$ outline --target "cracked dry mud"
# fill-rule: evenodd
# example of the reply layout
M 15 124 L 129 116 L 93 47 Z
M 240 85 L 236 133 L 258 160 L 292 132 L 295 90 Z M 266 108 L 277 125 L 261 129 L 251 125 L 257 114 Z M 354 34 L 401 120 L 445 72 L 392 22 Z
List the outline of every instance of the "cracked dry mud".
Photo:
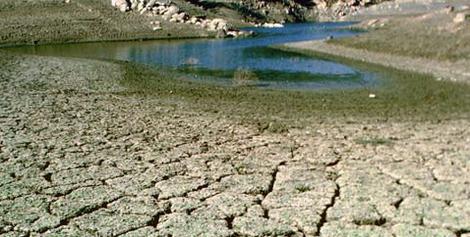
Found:
M 466 120 L 444 121 L 438 124 L 428 123 L 330 123 L 316 124 L 282 134 L 261 133 L 255 128 L 229 120 L 219 115 L 193 111 L 188 104 L 151 97 L 122 96 L 112 93 L 126 89 L 118 86 L 116 80 L 123 73 L 117 64 L 87 60 L 15 56 L 6 61 L 0 77 L 0 236 L 286 236 L 412 236 L 467 237 L 470 231 L 470 122 Z M 359 141 L 383 136 L 391 141 L 386 144 L 375 144 Z

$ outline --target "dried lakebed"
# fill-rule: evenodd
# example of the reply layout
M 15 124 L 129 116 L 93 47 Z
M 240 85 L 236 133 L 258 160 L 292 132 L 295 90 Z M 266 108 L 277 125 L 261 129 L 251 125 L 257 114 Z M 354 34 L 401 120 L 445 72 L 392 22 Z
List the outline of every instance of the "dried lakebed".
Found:
M 387 115 L 404 113 L 425 118 L 429 114 L 441 121 L 431 119 L 367 120 L 361 116 L 373 117 L 374 111 L 354 109 L 333 95 L 267 91 L 250 88 L 223 89 L 185 81 L 157 80 L 159 88 L 146 79 L 140 85 L 128 84 L 129 80 L 152 76 L 140 67 L 133 71 L 125 64 L 82 59 L 16 55 L 2 52 L 0 58 L 0 236 L 396 236 L 455 236 L 468 237 L 470 230 L 470 121 L 468 117 L 468 98 L 422 94 L 424 99 L 409 99 L 409 105 L 379 92 L 378 98 L 369 104 L 368 89 L 340 95 L 358 106 L 371 108 Z M 303 120 L 302 126 L 269 133 L 272 124 L 292 120 Z M 279 117 L 279 121 L 270 121 L 266 129 L 244 120 L 263 121 L 264 116 Z M 465 94 L 452 84 L 440 82 L 436 85 L 458 95 Z M 403 106 L 396 111 L 386 101 Z M 320 105 L 333 106 L 331 112 Z M 435 102 L 432 96 L 437 97 L 443 104 Z M 454 106 L 459 110 L 443 110 Z M 354 115 L 342 117 L 343 112 Z M 309 108 L 307 112 L 296 107 Z

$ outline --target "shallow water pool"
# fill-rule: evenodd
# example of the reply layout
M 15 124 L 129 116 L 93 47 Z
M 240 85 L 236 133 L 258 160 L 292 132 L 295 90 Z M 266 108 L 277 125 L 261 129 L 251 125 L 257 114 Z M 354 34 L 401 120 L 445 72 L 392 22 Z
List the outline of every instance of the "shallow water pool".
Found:
M 147 64 L 184 73 L 189 80 L 195 80 L 226 85 L 230 85 L 242 83 L 254 86 L 269 88 L 308 89 L 372 87 L 377 83 L 376 75 L 369 71 L 352 67 L 336 62 L 291 53 L 268 47 L 285 43 L 331 37 L 342 37 L 355 35 L 357 32 L 342 28 L 351 23 L 307 23 L 303 24 L 288 24 L 281 28 L 246 28 L 256 33 L 255 37 L 240 39 L 161 40 L 147 41 L 117 42 L 88 43 L 21 47 L 11 50 L 30 54 L 124 60 Z

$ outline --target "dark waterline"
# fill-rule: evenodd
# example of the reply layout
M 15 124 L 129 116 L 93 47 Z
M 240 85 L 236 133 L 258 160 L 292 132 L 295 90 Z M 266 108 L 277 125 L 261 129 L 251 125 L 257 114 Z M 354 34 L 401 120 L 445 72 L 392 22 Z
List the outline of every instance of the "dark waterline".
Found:
M 372 73 L 332 61 L 323 60 L 282 51 L 267 47 L 284 43 L 326 38 L 331 36 L 336 38 L 355 35 L 357 32 L 341 28 L 351 23 L 307 23 L 303 24 L 288 24 L 282 28 L 246 28 L 256 33 L 256 37 L 241 39 L 178 40 L 130 42 L 110 42 L 56 45 L 36 46 L 15 48 L 11 50 L 30 54 L 73 57 L 123 60 L 147 64 L 184 73 L 191 79 L 231 85 L 235 74 L 247 73 L 258 80 L 249 82 L 256 86 L 272 88 L 306 89 L 371 87 L 377 84 L 376 76 Z

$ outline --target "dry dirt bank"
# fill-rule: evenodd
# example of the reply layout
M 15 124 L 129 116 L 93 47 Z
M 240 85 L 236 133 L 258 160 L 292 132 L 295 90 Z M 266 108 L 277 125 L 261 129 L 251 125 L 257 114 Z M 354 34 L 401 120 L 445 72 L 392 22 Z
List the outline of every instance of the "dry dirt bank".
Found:
M 93 41 L 154 39 L 177 38 L 210 37 L 211 33 L 191 25 L 173 23 L 165 21 L 161 22 L 162 30 L 153 31 L 154 26 L 151 22 L 162 19 L 157 17 L 131 12 L 123 14 L 116 9 L 112 8 L 109 0 L 73 0 L 68 3 L 58 0 L 19 1 L 13 0 L 1 0 L 0 5 L 0 46 L 58 43 L 84 42 Z
M 317 123 L 314 119 L 304 128 L 292 129 L 282 134 L 260 133 L 257 128 L 228 118 L 224 114 L 195 110 L 192 105 L 175 96 L 166 98 L 123 94 L 126 89 L 118 83 L 124 72 L 119 65 L 100 61 L 11 55 L 2 52 L 0 62 L 0 236 L 200 236 L 380 236 L 467 236 L 470 231 L 470 144 L 470 121 L 466 119 L 417 123 L 342 121 Z

